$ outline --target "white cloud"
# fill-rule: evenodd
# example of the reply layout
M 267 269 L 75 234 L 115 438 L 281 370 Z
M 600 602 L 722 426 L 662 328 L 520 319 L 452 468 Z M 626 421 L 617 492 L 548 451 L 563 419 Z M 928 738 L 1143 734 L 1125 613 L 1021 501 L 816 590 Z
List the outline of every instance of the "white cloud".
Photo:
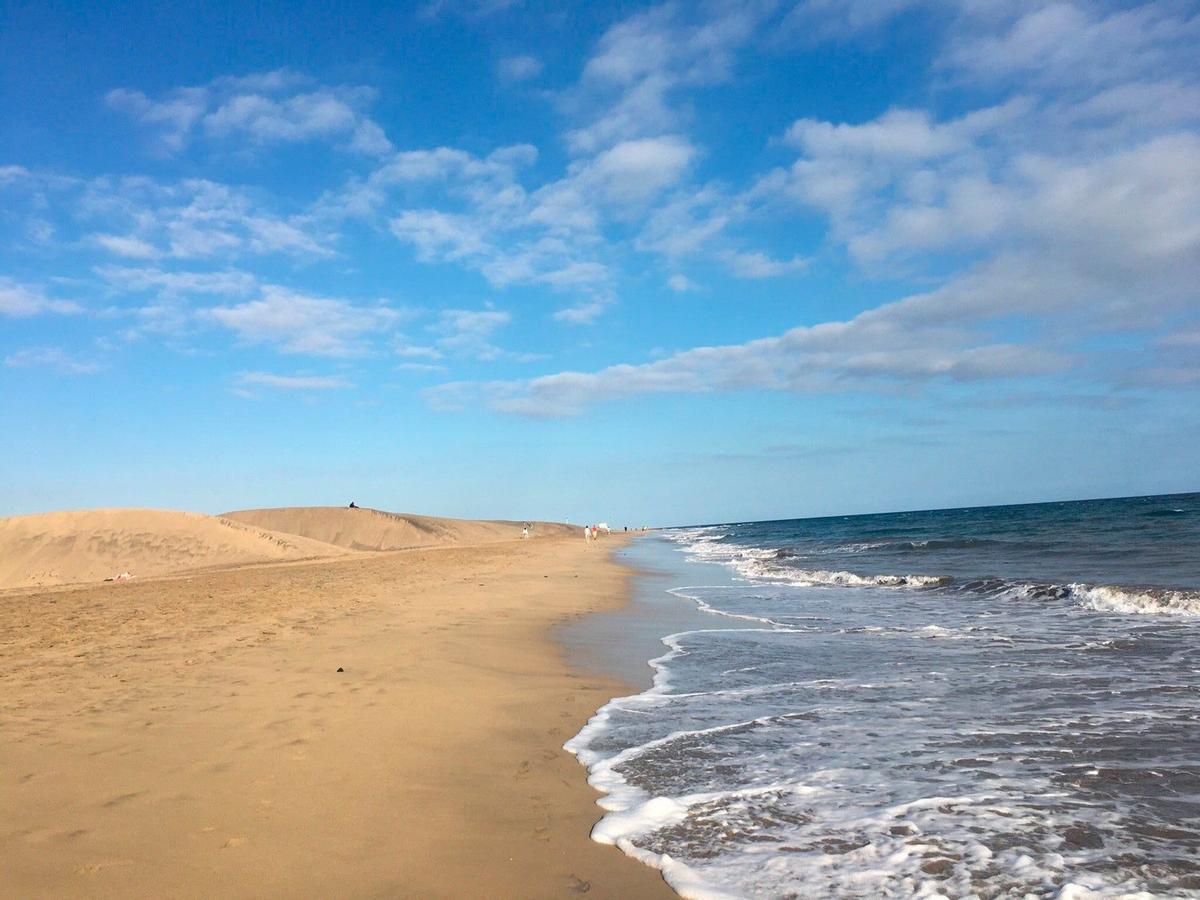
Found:
M 988 79 L 1019 77 L 1038 80 L 1058 88 L 1107 84 L 1139 78 L 1151 71 L 1186 69 L 1195 57 L 1195 41 L 1200 35 L 1200 16 L 1186 14 L 1185 8 L 1169 3 L 1147 3 L 1131 8 L 1117 8 L 1106 14 L 1090 4 L 1051 1 L 1019 12 L 1009 26 L 998 34 L 996 29 L 968 29 L 954 38 L 942 64 Z
M 533 416 L 575 416 L 592 404 L 648 394 L 722 392 L 758 389 L 811 393 L 872 390 L 938 381 L 965 382 L 1024 377 L 1058 371 L 1068 364 L 1062 354 L 1036 347 L 981 341 L 971 333 L 938 325 L 915 326 L 913 312 L 898 305 L 862 315 L 850 321 L 795 328 L 779 336 L 760 339 L 743 344 L 690 349 L 651 363 L 615 365 L 592 373 L 564 372 L 521 381 L 481 382 L 452 382 L 426 391 L 427 399 L 437 408 L 456 408 L 481 402 L 498 411 Z
M 427 18 L 435 18 L 445 15 L 458 15 L 470 19 L 482 19 L 505 11 L 521 4 L 523 0 L 429 0 L 420 9 L 420 16 Z
M 536 77 L 541 73 L 543 66 L 539 59 L 529 55 L 519 55 L 502 58 L 497 65 L 497 74 L 502 81 L 510 84 L 527 81 Z
M 676 183 L 685 172 L 695 155 L 695 149 L 686 139 L 676 135 L 624 141 L 597 155 L 576 177 L 583 188 L 598 187 L 609 201 L 619 204 L 628 204 L 652 200 L 664 189 Z
M 984 108 L 944 123 L 935 123 L 927 110 L 893 109 L 874 120 L 857 125 L 802 119 L 792 124 L 785 135 L 786 141 L 800 148 L 810 157 L 836 157 L 847 156 L 884 160 L 918 160 L 940 158 L 967 149 L 981 136 L 1004 126 L 1029 111 L 1031 104 L 1026 98 L 1016 98 L 1001 105 Z
M 402 344 L 395 348 L 395 354 L 403 358 L 414 359 L 426 359 L 435 360 L 442 359 L 444 355 L 441 351 L 434 347 L 422 345 Z
M 784 260 L 772 258 L 760 251 L 742 252 L 733 251 L 723 254 L 723 259 L 737 277 L 748 279 L 763 279 L 772 278 L 804 270 L 809 264 L 809 260 L 799 256 Z
M 153 258 L 159 255 L 159 251 L 151 244 L 137 237 L 106 234 L 98 234 L 93 236 L 94 240 L 107 250 L 117 255 L 125 257 L 146 259 Z
M 130 258 L 160 257 L 195 258 L 247 255 L 286 254 L 308 258 L 332 256 L 333 236 L 319 232 L 312 215 L 279 216 L 244 191 L 206 179 L 187 179 L 174 183 L 162 183 L 146 177 L 107 178 L 102 176 L 82 185 L 82 193 L 75 199 L 74 216 L 89 227 L 101 226 L 92 239 L 111 252 Z
M 440 335 L 436 342 L 439 349 L 445 353 L 488 361 L 497 359 L 505 354 L 491 343 L 491 337 L 499 329 L 511 321 L 511 315 L 506 311 L 491 309 L 476 310 L 451 309 L 441 311 L 435 324 L 430 329 Z
M 731 74 L 735 51 L 748 41 L 769 8 L 769 4 L 754 2 L 716 7 L 714 14 L 700 21 L 689 21 L 683 11 L 689 8 L 669 3 L 635 14 L 614 25 L 601 38 L 583 70 L 580 85 L 567 97 L 567 104 L 586 122 L 566 135 L 570 148 L 578 154 L 592 154 L 621 141 L 656 135 L 675 126 L 683 116 L 674 106 L 674 96 L 681 88 L 725 81 Z
M 125 290 L 138 291 L 159 291 L 174 295 L 202 294 L 233 295 L 248 294 L 257 288 L 257 279 L 248 272 L 232 270 L 201 272 L 189 271 L 167 271 L 160 269 L 111 266 L 99 266 L 95 271 L 104 280 Z
M 74 314 L 82 312 L 82 307 L 73 301 L 59 300 L 48 297 L 42 288 L 21 283 L 0 274 L 0 315 L 16 318 L 23 318 L 46 313 L 67 314 Z
M 322 139 L 343 139 L 347 148 L 372 155 L 384 155 L 393 149 L 382 129 L 363 112 L 374 99 L 374 90 L 364 87 L 331 87 L 314 85 L 311 80 L 287 69 L 238 77 L 219 78 L 201 86 L 178 88 L 157 101 L 136 90 L 118 88 L 107 93 L 108 105 L 127 114 L 156 132 L 161 150 L 178 153 L 201 133 L 211 139 L 246 138 L 254 145 Z
M 593 323 L 615 302 L 612 298 L 605 296 L 598 296 L 556 311 L 553 316 L 555 320 L 575 325 L 588 325 Z
M 698 290 L 698 286 L 690 279 L 686 276 L 680 273 L 674 273 L 668 278 L 667 283 L 668 287 L 673 291 L 679 293 L 689 292 Z
M 724 230 L 743 213 L 736 201 L 732 201 L 712 185 L 697 189 L 681 189 L 654 206 L 635 240 L 635 248 L 661 254 L 671 259 L 699 252 L 718 239 Z
M 341 197 L 329 199 L 331 206 L 348 214 L 370 216 L 387 205 L 392 191 L 412 186 L 437 190 L 442 207 L 409 207 L 392 216 L 386 223 L 393 236 L 413 246 L 419 261 L 430 263 L 453 262 L 479 272 L 494 287 L 502 288 L 517 284 L 540 285 L 589 297 L 605 290 L 610 277 L 607 265 L 589 256 L 599 242 L 597 213 L 579 186 L 580 170 L 529 195 L 516 181 L 517 170 L 537 158 L 532 146 L 503 147 L 483 158 L 448 148 L 400 153 L 362 182 L 353 183 Z M 643 159 L 640 171 L 633 160 L 624 168 L 614 160 L 602 175 L 589 172 L 587 179 L 597 192 L 603 187 L 629 203 L 641 192 L 651 191 L 673 164 L 669 158 L 656 165 Z
M 484 239 L 484 230 L 477 221 L 468 215 L 446 213 L 433 209 L 411 209 L 403 212 L 391 220 L 390 227 L 393 234 L 402 240 L 415 245 L 419 259 L 424 262 L 454 261 L 490 255 L 491 249 Z
M 881 225 L 845 216 L 847 241 L 860 257 L 878 257 L 903 250 L 980 248 L 985 251 L 977 261 L 939 287 L 863 313 L 848 322 L 826 322 L 740 345 L 696 348 L 644 365 L 615 365 L 595 372 L 564 372 L 523 381 L 452 383 L 429 390 L 430 402 L 444 407 L 480 402 L 500 411 L 529 415 L 572 415 L 595 403 L 654 393 L 696 393 L 753 389 L 797 391 L 879 390 L 938 381 L 980 381 L 1053 373 L 1081 362 L 1051 337 L 1059 320 L 1067 342 L 1088 333 L 1153 329 L 1195 314 L 1195 289 L 1200 273 L 1200 136 L 1184 134 L 1156 138 L 1122 149 L 1081 159 L 1029 153 L 1003 155 L 982 175 L 957 167 L 958 157 L 975 152 L 971 142 L 900 141 L 859 140 L 860 134 L 823 150 L 844 157 L 858 148 L 869 157 L 907 160 L 887 170 L 888 190 L 853 191 L 847 209 L 884 209 Z M 1183 385 L 1194 383 L 1194 359 L 1156 360 L 1133 375 L 1098 370 L 1093 377 L 1115 383 L 1124 378 L 1138 384 Z M 1038 322 L 1040 327 L 1023 344 L 1002 338 L 1005 322 Z M 750 254 L 741 259 L 746 274 L 771 272 L 776 261 Z M 1161 346 L 1182 353 L 1192 350 L 1185 329 L 1180 340 Z M 930 166 L 930 158 L 947 158 L 952 171 Z M 927 184 L 911 184 L 914 175 L 925 172 Z
M 370 335 L 387 331 L 400 320 L 400 313 L 388 307 L 368 307 L 356 306 L 344 300 L 310 296 L 274 285 L 267 285 L 262 288 L 262 297 L 234 306 L 220 306 L 201 311 L 200 317 L 232 330 L 242 341 L 252 344 L 267 343 L 277 346 L 282 353 L 337 357 L 360 355 L 368 349 Z
M 876 29 L 902 13 L 927 5 L 928 0 L 801 0 L 785 16 L 780 26 L 780 32 L 785 35 L 797 36 L 812 42 L 824 40 L 843 40 L 863 32 Z
M 106 100 L 111 107 L 127 114 L 144 124 L 156 128 L 161 148 L 167 151 L 175 152 L 183 149 L 193 128 L 202 117 L 208 105 L 208 91 L 203 88 L 183 88 L 175 90 L 170 98 L 155 102 L 139 91 L 117 88 L 106 94 Z
M 335 390 L 352 388 L 353 384 L 344 378 L 332 376 L 307 376 L 303 375 L 289 376 L 263 372 L 243 372 L 238 375 L 239 384 L 259 386 L 288 390 Z
M 97 363 L 80 361 L 70 356 L 60 348 L 48 347 L 46 348 L 31 348 L 19 351 L 7 356 L 4 361 L 6 366 L 15 368 L 36 367 L 51 367 L 64 374 L 77 375 L 94 374 L 105 368 Z

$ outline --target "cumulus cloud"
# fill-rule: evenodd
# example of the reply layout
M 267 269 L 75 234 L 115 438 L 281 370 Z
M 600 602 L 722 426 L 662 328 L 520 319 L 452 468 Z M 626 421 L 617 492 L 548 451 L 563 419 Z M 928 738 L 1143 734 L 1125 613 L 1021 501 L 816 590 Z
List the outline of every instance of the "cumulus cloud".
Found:
M 637 154 L 608 160 L 602 172 L 578 170 L 531 193 L 518 182 L 518 172 L 536 159 L 536 151 L 528 145 L 502 147 L 483 158 L 452 148 L 400 152 L 364 180 L 354 182 L 339 196 L 325 199 L 335 214 L 374 218 L 392 202 L 398 192 L 431 191 L 439 205 L 404 207 L 387 219 L 388 231 L 415 250 L 417 260 L 428 263 L 454 263 L 479 272 L 491 286 L 540 285 L 590 300 L 610 293 L 608 264 L 592 256 L 600 241 L 597 203 L 633 205 L 646 199 L 684 162 L 687 150 L 665 141 L 658 156 L 650 147 L 640 159 Z M 590 197 L 580 187 L 581 179 L 593 187 L 598 196 Z
M 555 320 L 575 325 L 589 325 L 595 322 L 616 300 L 608 296 L 597 296 L 582 302 L 557 310 L 552 316 Z
M 764 279 L 777 277 L 804 270 L 809 264 L 809 259 L 797 256 L 783 260 L 773 258 L 760 251 L 732 251 L 723 255 L 723 259 L 737 277 L 748 279 Z
M 233 331 L 244 343 L 274 345 L 283 353 L 335 357 L 359 355 L 367 351 L 369 335 L 387 331 L 402 318 L 396 310 L 384 306 L 372 307 L 356 306 L 344 300 L 311 296 L 274 285 L 265 285 L 259 298 L 232 306 L 219 306 L 203 310 L 200 317 Z
M 111 254 L 129 259 L 175 258 L 184 259 L 279 254 L 310 258 L 332 256 L 334 236 L 320 228 L 312 214 L 281 215 L 265 207 L 262 202 L 245 191 L 206 179 L 186 179 L 176 182 L 163 182 L 143 177 L 108 178 L 99 177 L 74 188 L 75 217 L 85 225 L 102 229 L 93 233 L 90 240 Z
M 656 135 L 678 124 L 683 117 L 674 100 L 682 88 L 722 82 L 731 76 L 736 51 L 748 41 L 768 11 L 771 4 L 752 2 L 715 7 L 715 14 L 692 21 L 685 14 L 686 6 L 667 3 L 628 17 L 605 31 L 584 68 L 579 86 L 566 97 L 566 104 L 585 122 L 567 134 L 568 144 L 577 153 L 590 155 L 620 141 Z
M 42 288 L 32 285 L 23 284 L 0 274 L 0 315 L 16 318 L 24 318 L 46 313 L 67 314 L 74 314 L 82 312 L 82 307 L 73 301 L 55 299 L 47 296 Z
M 107 103 L 155 132 L 160 149 L 177 153 L 202 134 L 209 139 L 245 138 L 254 145 L 328 139 L 343 140 L 345 148 L 373 155 L 384 155 L 393 149 L 380 126 L 363 112 L 374 101 L 375 91 L 363 86 L 339 87 L 319 86 L 304 76 L 285 70 L 218 79 L 201 86 L 179 88 L 156 100 L 138 91 L 122 87 L 108 92 Z
M 528 192 L 517 179 L 518 170 L 533 160 L 535 153 L 524 146 L 503 148 L 483 158 L 448 148 L 397 154 L 364 182 L 353 184 L 337 205 L 364 215 L 384 206 L 391 191 L 399 187 L 434 188 L 441 197 L 441 206 L 405 208 L 387 221 L 391 234 L 413 247 L 420 262 L 461 264 L 478 271 L 494 288 L 519 284 L 544 285 L 577 298 L 555 314 L 559 320 L 580 324 L 592 322 L 615 301 L 610 267 L 593 253 L 605 240 L 604 231 L 610 220 L 631 222 L 647 214 L 662 195 L 684 178 L 696 155 L 694 145 L 679 135 L 663 135 L 620 142 L 588 159 L 572 161 L 564 175 Z
M 1014 7 L 1015 17 L 1004 29 L 967 30 L 953 39 L 942 63 L 980 78 L 995 79 L 1018 75 L 1058 87 L 1092 86 L 1132 80 L 1148 73 L 1194 62 L 1195 42 L 1200 36 L 1200 17 L 1187 15 L 1185 8 L 1166 3 L 1148 3 L 1130 8 L 1117 8 L 1110 11 L 1084 3 L 1046 2 L 1028 8 Z
M 159 251 L 150 243 L 137 237 L 125 235 L 97 234 L 93 238 L 99 245 L 116 255 L 125 257 L 149 259 L 159 255 Z

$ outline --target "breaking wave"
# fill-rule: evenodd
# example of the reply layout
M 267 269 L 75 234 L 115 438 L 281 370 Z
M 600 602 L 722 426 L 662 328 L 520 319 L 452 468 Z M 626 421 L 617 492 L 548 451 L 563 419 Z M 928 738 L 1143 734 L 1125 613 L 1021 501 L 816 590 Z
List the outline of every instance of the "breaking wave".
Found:
M 803 587 L 848 587 L 908 589 L 936 591 L 961 597 L 1001 598 L 1017 601 L 1040 602 L 1069 601 L 1091 611 L 1107 613 L 1200 616 L 1200 590 L 1074 582 L 1064 583 L 1011 580 L 995 577 L 962 578 L 947 574 L 873 573 L 799 567 L 798 563 L 827 551 L 802 552 L 788 548 L 754 547 L 727 541 L 728 532 L 700 528 L 664 532 L 664 536 L 677 543 L 690 557 L 727 565 L 749 580 Z M 872 542 L 840 545 L 833 549 L 849 553 L 906 546 L 929 545 L 964 547 L 996 542 L 960 540 L 914 542 Z

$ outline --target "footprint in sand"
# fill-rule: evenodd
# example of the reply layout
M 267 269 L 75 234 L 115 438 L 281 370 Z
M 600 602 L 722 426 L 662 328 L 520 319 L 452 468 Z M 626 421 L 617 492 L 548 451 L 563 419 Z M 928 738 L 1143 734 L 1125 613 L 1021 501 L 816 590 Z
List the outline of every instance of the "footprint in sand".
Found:
M 116 796 L 99 804 L 105 808 L 111 808 L 116 807 L 142 795 L 145 792 L 133 792 Z
M 228 849 L 243 846 L 246 842 L 246 838 L 242 836 L 233 836 L 228 838 L 222 846 L 222 849 Z
M 110 868 L 121 867 L 133 865 L 133 860 L 125 859 L 118 859 L 88 864 L 80 867 L 75 870 L 76 874 L 85 875 L 91 875 L 99 873 Z

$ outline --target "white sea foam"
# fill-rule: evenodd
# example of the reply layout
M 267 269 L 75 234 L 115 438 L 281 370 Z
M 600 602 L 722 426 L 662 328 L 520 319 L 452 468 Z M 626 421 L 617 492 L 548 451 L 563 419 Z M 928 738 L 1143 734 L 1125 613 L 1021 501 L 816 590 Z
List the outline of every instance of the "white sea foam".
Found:
M 882 575 L 859 575 L 851 572 L 815 570 L 792 570 L 784 573 L 791 584 L 804 585 L 859 586 L 884 587 L 905 587 L 924 588 L 948 585 L 953 580 L 946 576 L 880 574 Z
M 1192 860 L 1200 849 L 1200 830 L 1180 818 L 1181 797 L 1194 795 L 1193 770 L 1184 762 L 1194 731 L 1197 689 L 1189 617 L 1200 613 L 1200 594 L 1183 591 L 983 578 L 970 581 L 802 568 L 803 556 L 731 543 L 732 528 L 708 528 L 676 542 L 689 559 L 724 564 L 737 575 L 730 582 L 672 590 L 734 626 L 669 636 L 650 691 L 610 702 L 567 747 L 586 765 L 606 811 L 593 836 L 654 867 L 685 897 L 796 896 L 1130 898 L 1200 895 Z M 1134 623 L 1111 613 L 1154 615 L 1153 621 Z
M 729 532 L 714 528 L 681 530 L 670 536 L 691 557 L 725 565 L 752 581 L 807 587 L 865 587 L 924 589 L 953 587 L 968 592 L 981 592 L 1019 601 L 1073 600 L 1085 608 L 1099 612 L 1150 615 L 1200 616 L 1200 591 L 1162 588 L 1145 588 L 1077 583 L 1060 584 L 984 579 L 977 584 L 957 582 L 949 576 L 916 574 L 862 574 L 848 571 L 796 568 L 780 560 L 779 549 L 754 547 L 724 541 Z M 833 548 L 839 552 L 862 552 L 890 546 L 895 542 L 862 542 Z M 780 622 L 757 616 L 737 614 L 744 618 L 783 626 Z M 709 606 L 698 599 L 701 608 L 723 615 L 735 615 Z
M 1200 592 L 1154 588 L 1141 589 L 1112 586 L 1091 586 L 1083 584 L 1071 584 L 1070 591 L 1087 608 L 1102 612 L 1116 612 L 1149 615 L 1178 615 L 1193 616 L 1200 615 Z

